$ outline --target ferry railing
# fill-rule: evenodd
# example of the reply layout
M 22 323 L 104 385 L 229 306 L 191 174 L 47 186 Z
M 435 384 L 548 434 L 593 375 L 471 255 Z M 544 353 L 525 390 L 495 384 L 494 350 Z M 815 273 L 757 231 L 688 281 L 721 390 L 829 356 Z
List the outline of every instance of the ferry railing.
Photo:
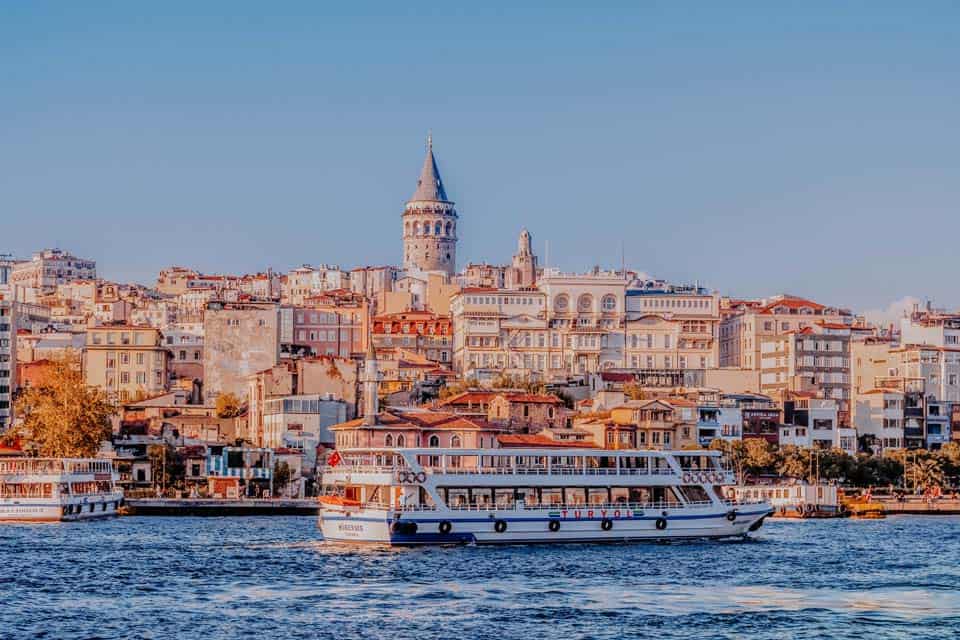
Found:
M 434 505 L 412 505 L 394 506 L 393 511 L 410 512 L 450 510 L 460 512 L 487 512 L 513 510 L 544 512 L 571 511 L 609 511 L 607 512 L 638 510 L 672 510 L 714 506 L 712 501 L 696 501 L 684 503 L 656 501 L 658 502 L 630 502 L 589 504 L 579 503 L 531 504 L 524 504 L 522 509 L 518 509 L 519 503 L 488 503 L 453 505 L 446 507 Z M 375 505 L 385 508 L 383 505 Z
M 570 476 L 658 476 L 668 477 L 681 475 L 669 468 L 657 469 L 633 468 L 591 468 L 560 466 L 553 466 L 549 469 L 544 466 L 512 466 L 482 467 L 450 466 L 446 467 L 424 466 L 424 472 L 433 475 L 547 475 Z M 394 474 L 413 470 L 407 467 L 367 465 L 345 465 L 341 464 L 334 467 L 324 466 L 320 473 L 381 473 Z

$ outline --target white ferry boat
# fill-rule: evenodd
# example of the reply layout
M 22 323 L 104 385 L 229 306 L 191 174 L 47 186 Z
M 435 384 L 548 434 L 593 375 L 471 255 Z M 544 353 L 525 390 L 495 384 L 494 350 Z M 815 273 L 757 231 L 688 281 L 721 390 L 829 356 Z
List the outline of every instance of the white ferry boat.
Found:
M 772 510 L 767 500 L 747 501 L 723 499 L 722 488 L 736 483 L 735 474 L 723 467 L 720 452 L 574 449 L 495 449 L 383 448 L 379 449 L 349 449 L 334 453 L 322 473 L 319 525 L 325 540 L 403 545 L 473 543 L 482 544 L 658 540 L 742 537 L 758 529 Z
M 15 457 L 1 457 L 0 462 L 0 522 L 39 521 L 69 521 L 117 515 L 118 508 L 123 498 L 123 494 L 116 484 L 118 479 L 109 460 L 97 459 L 70 459 Z

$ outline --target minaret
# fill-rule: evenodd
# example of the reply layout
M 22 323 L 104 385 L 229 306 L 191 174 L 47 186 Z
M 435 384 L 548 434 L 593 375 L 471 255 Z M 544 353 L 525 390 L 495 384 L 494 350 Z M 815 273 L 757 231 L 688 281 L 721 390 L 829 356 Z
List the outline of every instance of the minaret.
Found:
M 406 204 L 403 216 L 403 269 L 409 272 L 440 271 L 452 276 L 455 272 L 457 235 L 456 224 L 458 216 L 453 203 L 447 197 L 432 148 L 432 135 L 428 134 L 426 155 L 415 192 Z
M 378 404 L 378 369 L 376 355 L 372 337 L 368 330 L 367 340 L 368 344 L 364 364 L 363 391 L 364 408 L 363 411 L 363 424 L 367 426 L 371 426 L 376 424 L 379 409 Z

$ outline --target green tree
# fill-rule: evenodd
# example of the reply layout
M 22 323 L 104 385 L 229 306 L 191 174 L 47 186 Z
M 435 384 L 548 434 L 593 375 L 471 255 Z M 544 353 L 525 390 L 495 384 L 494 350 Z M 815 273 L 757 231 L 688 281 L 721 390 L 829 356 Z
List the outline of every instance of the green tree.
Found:
M 216 400 L 216 412 L 218 417 L 223 418 L 231 418 L 236 417 L 242 414 L 243 408 L 240 400 L 235 394 L 227 392 L 218 396 Z
M 752 438 L 744 441 L 744 468 L 749 472 L 756 475 L 767 473 L 775 473 L 775 465 L 777 461 L 776 450 L 775 446 L 763 439 L 757 438 Z
M 148 457 L 151 462 L 154 486 L 167 490 L 184 488 L 185 484 L 186 465 L 183 456 L 171 445 L 167 443 L 150 445 L 147 450 Z
M 15 412 L 22 417 L 22 425 L 9 433 L 10 437 L 21 436 L 26 442 L 26 448 L 46 457 L 90 457 L 95 455 L 104 441 L 109 439 L 111 434 L 110 417 L 116 414 L 116 408 L 103 390 L 86 385 L 81 372 L 75 363 L 68 359 L 52 360 L 43 367 L 39 384 L 28 387 L 20 395 L 15 403 Z
M 624 385 L 623 390 L 626 397 L 631 400 L 641 400 L 648 399 L 644 390 L 637 382 L 629 382 Z
M 906 485 L 914 489 L 918 488 L 925 489 L 934 486 L 943 486 L 945 478 L 940 462 L 936 457 L 915 457 L 909 460 L 904 472 Z
M 728 441 L 720 438 L 716 438 L 709 444 L 709 449 L 714 450 L 722 451 L 726 459 L 737 475 L 738 479 L 742 481 L 745 469 L 746 451 L 744 441 L 740 440 Z

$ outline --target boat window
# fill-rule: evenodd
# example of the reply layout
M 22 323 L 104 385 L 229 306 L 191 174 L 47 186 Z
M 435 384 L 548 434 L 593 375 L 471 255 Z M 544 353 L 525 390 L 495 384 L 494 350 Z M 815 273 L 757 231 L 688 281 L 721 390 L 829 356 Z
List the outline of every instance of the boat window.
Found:
M 572 505 L 582 505 L 586 504 L 586 490 L 583 488 L 565 488 L 565 504 Z
M 704 487 L 697 485 L 686 485 L 678 488 L 687 502 L 710 502 L 710 498 Z
M 558 505 L 563 503 L 563 492 L 561 488 L 540 488 L 540 503 L 544 505 Z
M 507 507 L 512 507 L 514 503 L 514 489 L 495 489 L 495 503 L 498 508 Z
M 586 488 L 587 496 L 587 503 L 591 505 L 600 505 L 609 503 L 609 492 L 607 488 Z
M 630 502 L 630 490 L 625 487 L 614 487 L 610 489 L 611 495 L 611 502 L 614 504 L 621 504 Z
M 444 502 L 451 508 L 461 508 L 466 507 L 469 503 L 469 489 L 465 488 L 443 488 Z
M 518 502 L 523 501 L 525 505 L 533 506 L 538 504 L 537 493 L 535 488 L 523 487 L 515 489 L 515 500 Z

